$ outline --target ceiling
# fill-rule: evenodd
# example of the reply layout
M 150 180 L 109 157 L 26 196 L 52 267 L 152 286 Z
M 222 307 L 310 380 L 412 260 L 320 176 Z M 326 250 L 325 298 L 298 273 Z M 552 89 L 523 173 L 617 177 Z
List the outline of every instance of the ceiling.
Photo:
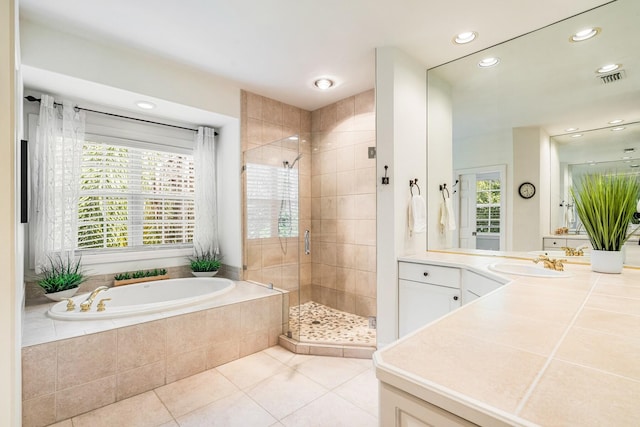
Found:
M 242 88 L 310 111 L 374 87 L 376 47 L 395 46 L 422 62 L 427 69 L 488 47 L 605 3 L 601 0 L 527 0 L 515 1 L 493 0 L 460 0 L 453 2 L 426 0 L 327 0 L 320 2 L 281 0 L 183 0 L 179 2 L 166 0 L 112 0 L 99 2 L 82 0 L 19 0 L 21 19 L 25 19 L 106 44 L 122 45 L 156 54 L 234 81 Z M 465 46 L 454 45 L 451 40 L 456 33 L 471 30 L 479 32 L 478 40 Z M 327 76 L 336 82 L 336 87 L 323 92 L 313 87 L 314 78 Z

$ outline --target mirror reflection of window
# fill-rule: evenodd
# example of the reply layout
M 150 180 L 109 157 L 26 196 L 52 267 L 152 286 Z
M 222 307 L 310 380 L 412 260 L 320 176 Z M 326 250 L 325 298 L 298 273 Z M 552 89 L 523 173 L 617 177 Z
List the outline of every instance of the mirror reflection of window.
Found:
M 482 249 L 499 250 L 500 227 L 501 183 L 498 174 L 486 174 L 478 175 L 476 181 L 476 249 Z

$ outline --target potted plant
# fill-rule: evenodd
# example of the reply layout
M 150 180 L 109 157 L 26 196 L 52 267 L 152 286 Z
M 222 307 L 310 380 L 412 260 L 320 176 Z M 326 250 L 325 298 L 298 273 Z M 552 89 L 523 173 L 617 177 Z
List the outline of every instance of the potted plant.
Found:
M 152 281 L 168 279 L 169 277 L 166 269 L 155 269 L 151 270 L 140 270 L 132 272 L 119 273 L 114 276 L 114 286 L 119 286 L 150 281 Z
M 196 250 L 195 257 L 189 258 L 192 274 L 197 277 L 211 277 L 216 275 L 221 266 L 219 255 L 208 251 L 200 251 Z
M 636 211 L 636 201 L 640 191 L 640 183 L 634 175 L 604 174 L 594 174 L 585 176 L 579 181 L 578 185 L 570 190 L 573 197 L 578 215 L 589 237 L 592 246 L 591 257 L 592 270 L 605 273 L 622 273 L 624 258 L 622 250 L 624 244 L 632 234 L 628 232 L 629 226 Z
M 71 297 L 77 292 L 79 285 L 87 279 L 81 268 L 81 258 L 75 259 L 68 254 L 66 259 L 58 254 L 56 257 L 49 257 L 49 265 L 43 268 L 42 277 L 37 284 L 43 289 L 47 298 L 56 301 Z

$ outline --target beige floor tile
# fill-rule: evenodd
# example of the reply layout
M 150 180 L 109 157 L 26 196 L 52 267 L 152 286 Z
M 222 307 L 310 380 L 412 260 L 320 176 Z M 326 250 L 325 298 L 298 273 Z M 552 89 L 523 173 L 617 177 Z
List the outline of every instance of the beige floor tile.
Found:
M 109 405 L 93 411 L 73 418 L 73 427 L 111 427 L 116 426 L 139 427 L 155 427 L 164 423 L 171 421 L 172 417 L 160 400 L 154 392 L 149 392 Z
M 73 427 L 73 425 L 71 419 L 68 419 L 51 425 L 48 427 Z
M 238 391 L 238 388 L 234 385 L 220 373 L 212 369 L 161 387 L 157 388 L 155 392 L 171 413 L 176 418 L 213 402 L 221 398 L 226 397 Z
M 378 419 L 335 394 L 330 392 L 297 411 L 280 421 L 287 427 L 325 427 L 329 426 L 334 427 L 378 427 Z
M 328 389 L 332 389 L 344 383 L 358 375 L 367 369 L 367 365 L 363 364 L 361 359 L 350 359 L 338 357 L 320 357 L 320 356 L 304 362 L 297 366 L 296 370 L 306 376 Z
M 376 377 L 374 369 L 367 369 L 367 370 L 350 380 L 335 389 L 334 393 L 364 410 L 371 415 L 378 418 L 378 381 Z
M 278 345 L 276 345 L 263 350 L 263 354 L 264 353 L 268 355 L 285 364 L 291 361 L 296 355 L 296 354 Z
M 178 423 L 175 421 L 173 420 L 166 423 L 164 423 L 156 427 L 179 427 Z
M 282 363 L 265 353 L 260 352 L 255 354 L 239 359 L 216 368 L 218 371 L 238 387 L 242 389 L 250 387 L 282 370 L 289 369 Z
M 297 410 L 326 393 L 328 390 L 305 376 L 291 369 L 290 370 L 279 373 L 263 381 L 246 391 L 249 396 L 277 419 L 281 419 Z
M 581 328 L 572 328 L 563 341 L 556 354 L 556 358 L 569 362 L 598 369 L 640 381 L 640 364 L 637 359 L 640 354 L 640 341 L 617 335 L 613 335 Z
M 524 418 L 540 425 L 570 426 L 636 426 L 640 417 L 640 406 L 638 402 L 640 395 L 640 382 L 631 380 L 592 369 L 578 366 L 559 361 L 553 361 L 544 374 L 520 414 Z
M 269 426 L 278 421 L 242 392 L 237 392 L 230 396 L 226 397 L 178 418 L 177 421 L 181 427 L 218 427 L 264 427 Z

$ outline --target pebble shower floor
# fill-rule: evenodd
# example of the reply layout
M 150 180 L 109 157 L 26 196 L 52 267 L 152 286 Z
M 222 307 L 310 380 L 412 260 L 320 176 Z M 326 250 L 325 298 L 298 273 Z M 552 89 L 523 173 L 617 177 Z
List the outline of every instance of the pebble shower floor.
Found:
M 313 343 L 334 344 L 347 344 L 363 346 L 376 346 L 376 330 L 369 328 L 369 323 L 367 318 L 328 307 L 318 303 L 311 301 L 297 306 L 291 307 L 289 311 L 289 324 L 294 337 L 298 337 L 298 319 L 300 319 L 301 327 L 299 331 L 300 341 Z

